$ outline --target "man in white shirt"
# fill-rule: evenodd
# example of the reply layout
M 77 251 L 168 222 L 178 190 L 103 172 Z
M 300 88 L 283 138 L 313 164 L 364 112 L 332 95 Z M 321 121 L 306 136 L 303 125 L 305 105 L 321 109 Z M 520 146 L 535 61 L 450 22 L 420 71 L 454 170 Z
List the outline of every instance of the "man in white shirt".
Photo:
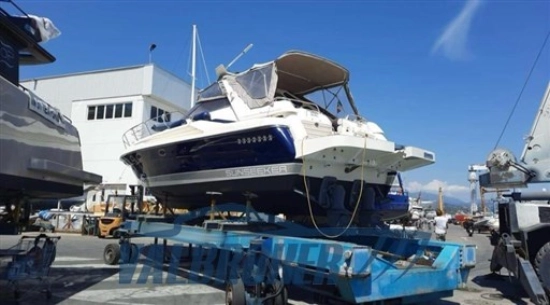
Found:
M 446 241 L 446 235 L 448 227 L 448 220 L 447 218 L 443 216 L 443 212 L 441 209 L 437 209 L 436 214 L 437 216 L 434 218 L 435 228 L 434 232 L 437 240 Z

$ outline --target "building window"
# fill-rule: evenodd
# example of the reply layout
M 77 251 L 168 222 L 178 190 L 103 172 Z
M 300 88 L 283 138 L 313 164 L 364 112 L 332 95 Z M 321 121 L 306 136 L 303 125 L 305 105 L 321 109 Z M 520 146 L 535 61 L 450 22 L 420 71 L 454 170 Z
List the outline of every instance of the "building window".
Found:
M 115 118 L 121 118 L 122 116 L 123 106 L 122 104 L 118 104 L 116 105 L 115 114 Z
M 113 118 L 113 111 L 114 105 L 110 104 L 112 105 L 106 105 L 106 113 L 105 117 L 106 119 L 110 119 Z
M 102 105 L 98 105 L 88 106 L 88 110 L 87 119 L 90 120 L 111 119 L 115 118 L 130 117 L 132 116 L 132 102 L 125 102 L 127 103 L 106 104 Z
M 154 120 L 154 121 L 161 122 L 170 122 L 171 120 L 170 113 L 166 112 L 166 111 L 161 109 L 154 106 L 151 107 L 150 118 Z
M 157 107 L 153 106 L 152 105 L 150 112 L 150 118 L 152 119 L 156 119 L 157 115 L 157 111 L 158 111 Z
M 90 120 L 94 120 L 95 116 L 95 112 L 96 108 L 95 106 L 89 106 L 88 109 L 88 114 L 87 119 Z
M 132 104 L 131 102 L 129 103 L 125 103 L 124 106 L 124 117 L 131 117 L 132 115 Z
M 97 106 L 96 120 L 97 119 L 103 119 L 104 117 L 104 113 L 105 105 L 99 105 L 101 106 Z

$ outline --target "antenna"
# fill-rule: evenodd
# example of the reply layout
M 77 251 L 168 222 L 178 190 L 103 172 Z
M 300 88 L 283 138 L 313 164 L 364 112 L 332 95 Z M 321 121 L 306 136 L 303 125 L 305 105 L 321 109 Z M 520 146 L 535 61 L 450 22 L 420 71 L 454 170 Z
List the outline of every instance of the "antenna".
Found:
M 230 62 L 226 68 L 227 69 L 233 65 L 236 61 L 250 50 L 253 46 L 253 44 L 249 44 L 241 53 Z
M 222 64 L 216 67 L 216 74 L 218 78 L 219 80 L 219 78 L 227 73 L 230 66 L 232 66 L 236 61 L 250 50 L 253 46 L 253 44 L 251 43 L 238 55 L 229 63 L 227 67 L 226 67 Z
M 196 74 L 195 76 L 196 70 L 196 40 L 197 32 L 196 25 L 193 25 L 193 29 L 192 48 L 192 69 L 191 76 L 192 80 L 191 85 L 191 93 L 190 107 L 191 109 L 194 105 L 195 99 L 195 82 Z

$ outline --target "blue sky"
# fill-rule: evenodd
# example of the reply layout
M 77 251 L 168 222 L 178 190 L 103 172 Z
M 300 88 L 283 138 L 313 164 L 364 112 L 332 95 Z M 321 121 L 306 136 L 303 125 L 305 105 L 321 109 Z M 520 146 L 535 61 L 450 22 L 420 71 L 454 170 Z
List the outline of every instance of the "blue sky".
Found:
M 440 185 L 448 195 L 468 200 L 467 168 L 469 164 L 483 163 L 493 148 L 539 50 L 550 28 L 550 1 L 266 1 L 29 1 L 19 0 L 18 4 L 29 13 L 50 18 L 63 34 L 43 45 L 58 58 L 54 64 L 22 69 L 22 78 L 28 78 L 148 63 L 148 46 L 153 42 L 158 46 L 152 53 L 153 62 L 189 81 L 189 60 L 192 23 L 197 25 L 208 73 L 212 79 L 216 65 L 230 61 L 251 42 L 255 46 L 231 68 L 241 71 L 254 63 L 269 61 L 289 49 L 299 49 L 325 56 L 347 67 L 351 73 L 351 90 L 362 114 L 382 127 L 389 139 L 399 143 L 421 147 L 436 152 L 437 164 L 403 174 L 409 190 L 435 191 Z M 500 145 L 511 150 L 519 157 L 523 148 L 523 138 L 529 131 L 536 111 L 550 77 L 550 41 L 542 54 Z M 205 70 L 199 62 L 197 85 L 207 85 Z

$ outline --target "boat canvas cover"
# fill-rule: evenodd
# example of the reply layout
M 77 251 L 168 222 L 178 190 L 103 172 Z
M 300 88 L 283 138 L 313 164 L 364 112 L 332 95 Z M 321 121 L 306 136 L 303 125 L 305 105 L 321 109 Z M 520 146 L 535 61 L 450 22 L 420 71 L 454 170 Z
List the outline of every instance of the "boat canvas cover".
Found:
M 296 95 L 306 95 L 313 92 L 346 84 L 349 78 L 349 72 L 341 66 L 324 58 L 298 51 L 292 51 L 284 54 L 274 61 L 262 64 L 257 64 L 247 71 L 234 75 L 227 75 L 224 77 L 229 83 L 245 101 L 249 108 L 253 109 L 262 107 L 273 101 L 277 89 L 285 90 Z
M 259 64 L 244 72 L 236 75 L 230 75 L 225 78 L 229 84 L 246 103 L 250 109 L 262 107 L 272 102 L 276 91 L 277 78 L 276 69 L 273 61 L 266 64 Z
M 324 89 L 342 85 L 348 82 L 349 78 L 349 73 L 347 69 L 327 59 L 308 53 L 297 51 L 290 51 L 279 57 L 275 62 L 279 79 L 277 87 L 297 95 L 306 95 L 313 92 Z
M 33 15 L 28 15 L 29 18 L 33 20 L 35 26 L 39 33 L 40 41 L 38 41 L 43 43 L 47 41 L 58 37 L 61 33 L 59 29 L 55 26 L 51 20 L 45 17 L 41 17 Z

